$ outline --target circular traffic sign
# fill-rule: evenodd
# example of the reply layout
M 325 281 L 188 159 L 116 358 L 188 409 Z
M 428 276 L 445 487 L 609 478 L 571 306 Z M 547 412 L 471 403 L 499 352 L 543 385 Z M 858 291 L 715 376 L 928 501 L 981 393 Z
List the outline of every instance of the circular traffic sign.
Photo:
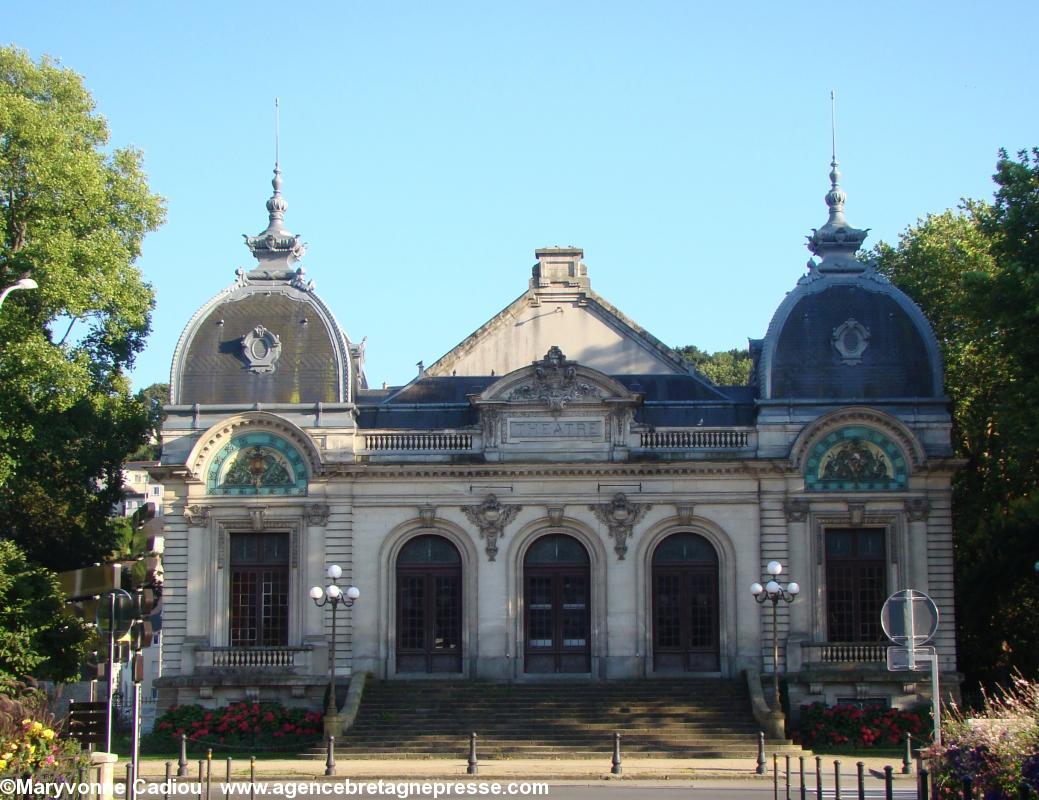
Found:
M 937 606 L 927 594 L 913 589 L 907 589 L 895 593 L 886 600 L 881 611 L 881 623 L 884 633 L 897 645 L 912 647 L 923 645 L 932 639 L 938 627 L 939 615 Z

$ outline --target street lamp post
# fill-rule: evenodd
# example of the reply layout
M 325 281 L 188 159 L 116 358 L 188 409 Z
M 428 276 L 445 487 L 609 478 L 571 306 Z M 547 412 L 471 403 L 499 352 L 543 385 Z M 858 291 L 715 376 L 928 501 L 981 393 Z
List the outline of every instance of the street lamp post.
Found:
M 749 588 L 756 601 L 761 604 L 771 601 L 772 607 L 773 669 L 773 706 L 772 715 L 774 719 L 781 720 L 783 716 L 780 699 L 779 676 L 779 655 L 777 621 L 777 609 L 780 602 L 793 603 L 800 590 L 799 584 L 795 582 L 790 582 L 784 587 L 776 580 L 782 571 L 782 565 L 777 561 L 770 561 L 766 567 L 770 578 L 765 585 L 756 582 Z
M 340 605 L 350 609 L 360 594 L 359 588 L 351 585 L 344 588 L 339 586 L 337 582 L 342 575 L 342 568 L 335 563 L 328 567 L 326 574 L 330 581 L 326 587 L 315 586 L 310 589 L 309 595 L 317 607 L 331 605 L 332 613 L 331 641 L 329 653 L 329 676 L 328 699 L 325 714 L 325 726 L 326 734 L 337 735 L 337 707 L 335 693 L 336 625 L 337 611 Z
M 0 306 L 11 292 L 18 290 L 37 289 L 38 285 L 36 281 L 28 277 L 23 277 L 15 283 L 0 291 Z

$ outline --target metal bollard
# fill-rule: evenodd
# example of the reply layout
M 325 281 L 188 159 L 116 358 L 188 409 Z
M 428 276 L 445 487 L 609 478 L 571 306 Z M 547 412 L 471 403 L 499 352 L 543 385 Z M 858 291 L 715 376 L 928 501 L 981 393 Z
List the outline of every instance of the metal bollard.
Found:
M 815 756 L 816 772 L 816 796 L 817 800 L 823 800 L 822 775 L 822 756 Z
M 791 800 L 790 793 L 790 762 L 791 758 L 789 754 L 785 754 L 785 800 Z
M 469 755 L 468 759 L 467 774 L 472 775 L 478 775 L 478 763 L 476 751 L 476 743 L 477 735 L 474 731 L 470 736 Z
M 169 800 L 171 783 L 172 767 L 172 762 L 166 760 L 165 764 L 164 795 L 164 800 Z
M 225 782 L 230 783 L 232 774 L 232 757 L 226 757 L 225 778 Z
M 889 765 L 884 767 L 885 795 L 885 800 L 893 800 L 893 767 Z
M 929 800 L 929 788 L 928 783 L 929 773 L 926 767 L 922 767 L 918 769 L 917 796 L 918 800 Z
M 206 764 L 207 765 L 206 772 L 206 800 L 211 799 L 211 783 L 212 761 L 212 749 L 207 749 Z
M 773 753 L 773 782 L 774 800 L 779 800 L 778 787 L 778 754 Z
M 765 740 L 765 736 L 764 732 L 759 732 L 758 741 L 757 764 L 755 774 L 762 775 L 766 774 Z
M 85 782 L 86 769 L 81 765 L 77 770 L 77 800 L 82 800 L 82 795 L 80 787 L 82 787 Z
M 834 788 L 834 800 L 841 800 L 841 777 L 840 770 L 841 764 L 840 760 L 834 760 L 835 781 Z
M 134 784 L 133 765 L 132 760 L 126 764 L 125 773 L 125 796 L 130 800 L 135 800 Z
M 858 799 L 861 800 L 865 800 L 865 790 L 864 771 L 865 767 L 864 762 L 860 761 L 856 763 L 857 771 L 857 777 Z
M 805 756 L 799 756 L 799 776 L 800 792 L 799 790 L 800 800 L 806 800 L 805 769 Z
M 912 756 L 912 735 L 907 733 L 902 765 L 902 774 L 910 774 L 911 770 Z
M 255 768 L 256 760 L 255 756 L 250 756 L 250 800 L 255 800 Z
M 199 796 L 200 800 L 202 800 L 202 789 L 205 773 L 204 769 L 205 765 L 205 761 L 201 758 L 198 762 L 198 776 Z M 208 800 L 208 797 L 205 799 Z
M 336 775 L 336 766 L 334 756 L 334 736 L 330 734 L 327 738 L 326 747 L 326 763 L 324 772 L 325 776 L 332 776 Z
M 187 738 L 186 734 L 181 734 L 180 741 L 180 752 L 178 762 L 177 778 L 188 777 L 187 745 L 186 744 Z
M 620 744 L 621 734 L 615 731 L 614 735 L 612 764 L 611 769 L 611 774 L 616 775 L 621 775 L 623 770 L 621 761 Z

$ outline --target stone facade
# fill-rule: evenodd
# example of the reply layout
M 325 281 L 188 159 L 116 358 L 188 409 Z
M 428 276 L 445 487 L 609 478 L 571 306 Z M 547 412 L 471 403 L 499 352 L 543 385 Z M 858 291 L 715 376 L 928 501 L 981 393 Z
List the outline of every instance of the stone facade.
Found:
M 817 258 L 777 312 L 764 339 L 751 342 L 756 367 L 749 386 L 717 387 L 592 290 L 582 251 L 572 248 L 539 249 L 527 291 L 406 386 L 371 391 L 364 380 L 362 347 L 351 342 L 303 275 L 299 239 L 286 230 L 278 173 L 267 231 L 246 240 L 259 263 L 196 312 L 176 348 L 161 465 L 153 471 L 164 487 L 165 576 L 161 704 L 267 698 L 317 707 L 327 680 L 331 617 L 306 595 L 334 562 L 362 593 L 356 605 L 340 617 L 335 663 L 340 679 L 362 670 L 389 679 L 441 676 L 505 681 L 642 678 L 689 673 L 734 677 L 748 669 L 772 672 L 772 616 L 748 591 L 773 559 L 803 588 L 797 602 L 779 607 L 780 663 L 794 701 L 915 702 L 927 686 L 908 673 L 887 673 L 874 605 L 893 592 L 907 587 L 929 592 L 941 608 L 942 624 L 936 643 L 944 672 L 955 673 L 950 482 L 957 465 L 949 446 L 950 419 L 933 332 L 913 303 L 854 255 L 865 233 L 846 225 L 837 177 L 827 197 L 831 219 L 809 241 Z

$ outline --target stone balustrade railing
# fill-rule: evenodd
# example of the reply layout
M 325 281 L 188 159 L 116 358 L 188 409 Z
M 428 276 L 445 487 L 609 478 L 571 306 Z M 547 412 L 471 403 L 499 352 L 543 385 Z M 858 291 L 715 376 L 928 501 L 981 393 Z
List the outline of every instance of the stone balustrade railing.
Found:
M 817 664 L 842 664 L 849 663 L 886 662 L 886 644 L 881 642 L 864 643 L 846 642 L 802 642 L 803 662 Z
M 272 670 L 307 669 L 310 665 L 310 656 L 313 648 L 307 647 L 215 647 L 199 648 L 195 650 L 196 667 L 219 669 L 268 669 Z
M 432 453 L 455 452 L 468 452 L 473 450 L 473 433 L 447 431 L 437 432 L 399 432 L 370 432 L 364 434 L 364 447 L 369 452 L 425 452 Z
M 694 449 L 713 450 L 744 449 L 750 447 L 750 431 L 746 429 L 708 429 L 696 428 L 694 429 L 660 430 L 639 433 L 639 448 L 651 450 L 672 449 Z

